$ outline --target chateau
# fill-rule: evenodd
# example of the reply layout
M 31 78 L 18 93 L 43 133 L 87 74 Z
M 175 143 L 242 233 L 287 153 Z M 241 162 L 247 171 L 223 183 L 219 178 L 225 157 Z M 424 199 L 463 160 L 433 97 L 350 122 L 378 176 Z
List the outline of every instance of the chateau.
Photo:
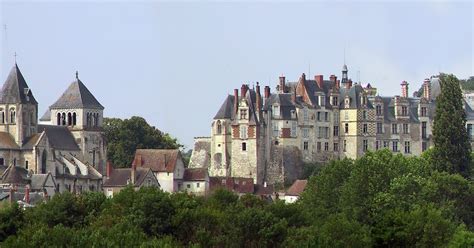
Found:
M 79 193 L 85 191 L 100 191 L 102 186 L 102 175 L 106 162 L 106 146 L 102 129 L 103 112 L 104 108 L 80 80 L 77 73 L 75 79 L 69 87 L 55 103 L 51 105 L 42 118 L 38 122 L 38 103 L 16 63 L 8 75 L 0 94 L 0 173 L 17 171 L 17 168 L 23 168 L 29 175 L 22 175 L 27 182 L 34 175 L 52 175 L 56 191 L 60 192 L 69 191 Z M 6 184 L 2 187 L 13 187 Z
M 361 157 L 366 151 L 384 149 L 409 156 L 418 155 L 433 145 L 431 130 L 435 113 L 436 98 L 440 93 L 440 81 L 436 76 L 424 80 L 421 90 L 410 97 L 407 81 L 401 82 L 401 95 L 385 97 L 377 95 L 377 89 L 368 84 L 364 86 L 348 78 L 348 68 L 344 64 L 340 80 L 332 74 L 327 81 L 323 75 L 316 75 L 312 80 L 303 73 L 297 82 L 287 82 L 285 77 L 281 76 L 275 93 L 270 92 L 270 86 L 265 86 L 262 93 L 258 82 L 255 87 L 250 88 L 248 84 L 242 84 L 240 91 L 236 88 L 233 95 L 228 95 L 212 121 L 211 138 L 197 138 L 195 147 L 207 147 L 208 159 L 203 159 L 203 152 L 193 151 L 194 157 L 202 157 L 195 162 L 191 161 L 191 166 L 208 166 L 209 176 L 253 178 L 256 184 L 292 182 L 301 174 L 303 162 L 323 162 L 332 159 L 353 158 Z M 470 136 L 474 120 L 474 112 L 464 100 L 468 121 L 467 128 Z

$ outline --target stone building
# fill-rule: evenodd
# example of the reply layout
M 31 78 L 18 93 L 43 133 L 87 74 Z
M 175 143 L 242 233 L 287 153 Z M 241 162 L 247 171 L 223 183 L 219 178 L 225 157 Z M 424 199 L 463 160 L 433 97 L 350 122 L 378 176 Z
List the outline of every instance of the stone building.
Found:
M 327 81 L 322 74 L 310 79 L 303 73 L 297 82 L 287 82 L 285 77 L 281 76 L 275 93 L 270 93 L 270 87 L 266 85 L 262 96 L 258 82 L 252 89 L 247 84 L 243 84 L 240 91 L 235 89 L 234 94 L 226 97 L 212 122 L 210 142 L 210 161 L 208 165 L 209 177 L 240 177 L 253 178 L 255 183 L 291 183 L 301 175 L 301 166 L 303 162 L 323 162 L 333 159 L 362 157 L 367 150 L 388 149 L 395 153 L 401 153 L 405 155 L 419 155 L 432 145 L 432 128 L 437 97 L 441 91 L 440 80 L 435 76 L 424 80 L 422 97 L 409 97 L 409 82 L 401 81 L 401 95 L 383 97 L 376 94 L 378 90 L 369 84 L 364 86 L 348 78 L 348 67 L 343 65 L 341 80 L 332 74 Z M 468 121 L 467 125 L 468 133 L 472 135 L 472 124 L 474 124 L 474 112 L 465 101 L 465 107 Z
M 8 75 L 0 93 L 0 166 L 20 166 L 34 174 L 46 174 L 51 173 L 56 184 L 56 190 L 60 192 L 66 191 L 77 192 L 92 190 L 101 190 L 102 171 L 105 164 L 106 148 L 101 127 L 103 110 L 102 106 L 79 79 L 76 72 L 76 79 L 61 97 L 52 105 L 41 119 L 41 125 L 38 121 L 38 104 L 16 63 Z

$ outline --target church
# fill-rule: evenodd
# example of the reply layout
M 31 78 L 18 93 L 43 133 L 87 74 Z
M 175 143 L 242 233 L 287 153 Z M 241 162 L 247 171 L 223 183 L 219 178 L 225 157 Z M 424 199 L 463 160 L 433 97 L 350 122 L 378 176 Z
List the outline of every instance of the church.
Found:
M 34 175 L 43 174 L 51 174 L 55 185 L 55 192 L 63 192 L 68 191 L 76 193 L 87 191 L 101 191 L 102 176 L 106 163 L 106 145 L 102 125 L 104 108 L 78 77 L 77 71 L 75 79 L 55 103 L 51 105 L 44 115 L 38 121 L 38 103 L 35 98 L 32 90 L 28 85 L 17 64 L 15 63 L 2 87 L 0 94 L 0 174 L 14 167 L 24 168 L 29 174 L 23 176 L 26 181 Z

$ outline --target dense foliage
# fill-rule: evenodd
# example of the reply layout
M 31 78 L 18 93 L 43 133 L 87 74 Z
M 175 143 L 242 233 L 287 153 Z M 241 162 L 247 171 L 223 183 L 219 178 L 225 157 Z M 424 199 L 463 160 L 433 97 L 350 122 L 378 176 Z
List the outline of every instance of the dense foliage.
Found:
M 463 107 L 462 94 L 459 81 L 454 75 L 441 74 L 440 78 L 441 88 L 441 92 L 436 101 L 436 114 L 434 119 L 433 132 L 434 149 L 432 154 L 434 166 L 441 171 L 445 171 L 449 173 L 458 173 L 465 177 L 469 177 L 470 171 L 470 155 L 471 149 L 469 137 L 466 128 L 466 114 Z
M 109 200 L 101 193 L 88 193 L 76 196 L 68 193 L 56 195 L 48 202 L 22 211 L 16 205 L 0 208 L 0 247 L 182 247 L 186 246 L 199 247 L 439 247 L 472 247 L 474 243 L 474 183 L 460 175 L 437 171 L 430 163 L 431 151 L 420 157 L 405 157 L 385 150 L 367 154 L 362 159 L 333 161 L 312 176 L 301 200 L 294 204 L 270 203 L 252 195 L 239 196 L 227 191 L 219 190 L 207 198 L 192 196 L 181 193 L 169 194 L 153 188 L 143 188 L 138 191 L 127 188 Z
M 470 91 L 474 90 L 474 76 L 471 76 L 469 79 L 461 80 L 460 81 L 461 86 L 463 90 L 472 90 Z
M 109 118 L 104 118 L 104 130 L 107 142 L 108 156 L 108 160 L 112 162 L 117 167 L 130 167 L 136 149 L 173 149 L 181 147 L 175 138 L 173 138 L 168 134 L 162 132 L 154 127 L 149 125 L 144 118 L 134 116 L 129 119 Z

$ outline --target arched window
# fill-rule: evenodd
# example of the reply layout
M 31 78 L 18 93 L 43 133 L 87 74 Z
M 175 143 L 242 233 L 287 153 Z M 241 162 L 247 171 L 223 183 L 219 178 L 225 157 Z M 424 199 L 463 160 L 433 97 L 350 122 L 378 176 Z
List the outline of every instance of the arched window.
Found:
M 45 150 L 43 150 L 41 161 L 41 174 L 46 174 L 47 168 L 47 151 Z
M 76 118 L 76 113 L 74 112 L 72 116 L 72 125 L 75 126 L 77 122 L 76 123 L 77 116 Z
M 71 113 L 68 113 L 67 116 L 67 125 L 70 126 L 72 125 L 72 117 Z
M 60 126 L 61 124 L 61 114 L 59 113 L 57 113 L 57 125 Z
M 16 113 L 15 109 L 11 108 L 13 109 L 10 109 L 10 123 L 15 124 L 16 122 Z
M 96 113 L 94 113 L 94 127 L 97 127 L 98 125 L 98 114 Z
M 90 113 L 87 113 L 86 121 L 87 125 L 86 123 L 87 126 L 91 126 L 91 117 Z
M 0 110 L 0 124 L 4 124 L 5 122 L 5 113 L 3 109 L 1 107 Z
M 222 132 L 222 125 L 220 119 L 217 123 L 217 134 L 221 134 Z
M 66 114 L 64 113 L 63 112 L 61 116 L 62 118 L 62 125 L 65 126 L 66 124 Z

